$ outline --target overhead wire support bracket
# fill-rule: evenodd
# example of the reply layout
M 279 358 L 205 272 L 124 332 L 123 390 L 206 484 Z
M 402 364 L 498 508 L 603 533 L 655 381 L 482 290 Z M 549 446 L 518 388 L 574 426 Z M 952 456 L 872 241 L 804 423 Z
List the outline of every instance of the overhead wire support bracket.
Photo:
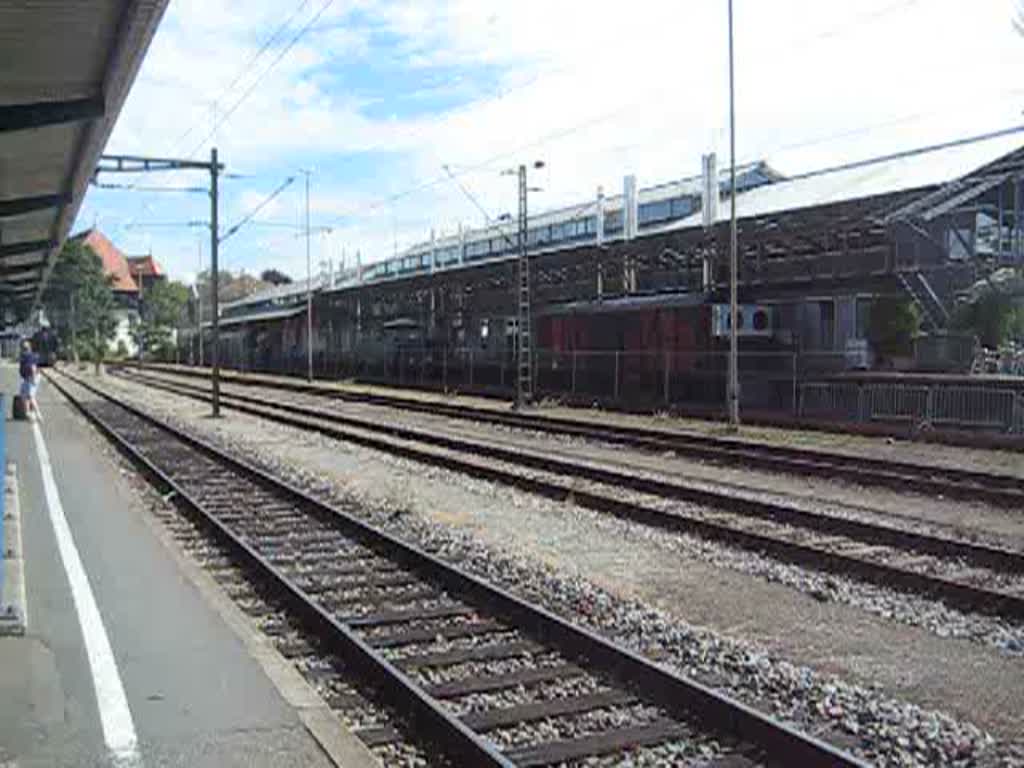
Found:
M 102 172 L 109 173 L 128 173 L 151 172 L 174 170 L 199 170 L 208 171 L 212 170 L 212 163 L 208 161 L 200 161 L 191 159 L 169 158 L 157 158 L 129 155 L 102 155 L 94 173 L 94 177 Z M 217 170 L 222 171 L 225 165 L 217 163 Z
M 199 193 L 208 194 L 208 189 L 204 187 L 173 187 L 151 186 L 132 184 L 123 184 L 100 182 L 95 175 L 90 182 L 96 188 L 108 190 L 117 190 L 143 192 L 149 193 L 154 192 L 164 193 L 169 192 Z
M 224 235 L 218 240 L 222 243 L 236 233 L 247 223 L 289 186 L 294 182 L 295 177 L 289 177 L 269 195 L 238 222 L 227 230 Z

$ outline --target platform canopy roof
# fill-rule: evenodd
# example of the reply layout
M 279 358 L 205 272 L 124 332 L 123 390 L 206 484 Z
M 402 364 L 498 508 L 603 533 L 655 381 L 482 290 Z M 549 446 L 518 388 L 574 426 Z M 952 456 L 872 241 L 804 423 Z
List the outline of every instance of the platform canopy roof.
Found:
M 22 316 L 38 303 L 59 249 L 75 219 L 91 177 L 169 0 L 36 0 L 32 2 L 0 2 L 0 236 L 0 323 L 10 307 Z

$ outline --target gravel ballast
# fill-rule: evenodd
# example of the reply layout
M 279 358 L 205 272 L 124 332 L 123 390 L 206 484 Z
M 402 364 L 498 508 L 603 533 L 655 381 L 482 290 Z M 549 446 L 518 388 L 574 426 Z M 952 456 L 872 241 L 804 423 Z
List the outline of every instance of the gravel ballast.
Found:
M 538 507 L 558 516 L 574 515 L 579 526 L 592 525 L 612 536 L 638 538 L 692 560 L 700 560 L 716 567 L 728 568 L 794 588 L 824 602 L 838 602 L 870 612 L 885 619 L 925 628 L 940 637 L 957 637 L 982 642 L 1009 653 L 1024 654 L 1024 626 L 995 616 L 960 610 L 934 600 L 889 589 L 881 585 L 785 563 L 750 550 L 708 540 L 698 535 L 664 531 L 619 520 L 582 508 L 542 502 Z M 708 511 L 696 505 L 623 489 L 574 477 L 566 487 L 579 491 L 588 491 L 686 517 L 705 519 Z M 356 450 L 387 464 L 398 472 L 427 477 L 456 487 L 463 486 L 493 497 L 495 486 L 443 469 L 353 446 Z M 973 583 L 1017 593 L 1024 590 L 1024 578 L 984 571 L 974 574 Z M 564 484 L 562 476 L 490 459 L 482 462 L 485 466 L 503 469 L 513 475 Z M 877 517 L 833 503 L 817 510 L 805 502 L 795 505 L 817 514 L 879 522 Z M 947 576 L 949 561 L 917 556 L 917 568 L 935 575 Z M 767 502 L 778 500 L 774 494 L 731 490 L 727 496 Z M 515 491 L 507 499 L 521 509 L 532 496 Z M 312 434 L 302 434 L 302 440 L 312 445 L 324 445 L 324 439 Z M 738 519 L 741 528 L 764 527 L 764 523 Z M 157 396 L 176 397 L 169 393 L 144 388 L 140 391 Z M 459 456 L 440 447 L 432 453 Z M 666 477 L 650 472 L 637 473 L 653 478 Z M 964 566 L 957 566 L 956 573 L 968 575 Z M 124 384 L 140 392 L 137 382 Z M 882 524 L 895 526 L 889 518 Z M 888 552 L 888 560 L 899 553 Z M 718 491 L 711 485 L 702 486 Z
M 850 455 L 918 462 L 927 466 L 962 468 L 986 472 L 997 472 L 1024 478 L 1024 452 L 1007 450 L 946 445 L 915 440 L 806 429 L 744 425 L 738 439 L 756 444 L 781 445 L 838 452 Z M 721 421 L 674 415 L 668 412 L 647 414 L 601 409 L 596 404 L 590 408 L 565 406 L 556 401 L 546 400 L 530 411 L 540 416 L 569 419 L 601 426 L 620 426 L 634 428 L 651 428 L 688 434 L 735 437 Z M 421 403 L 436 403 L 499 411 L 507 409 L 508 401 L 465 395 L 454 392 L 446 394 L 424 390 L 320 380 L 314 384 L 325 391 L 398 398 Z M 296 378 L 276 375 L 244 373 L 242 377 L 249 382 L 296 383 Z M 166 365 L 161 367 L 164 372 L 193 372 L 195 367 Z M 229 381 L 238 372 L 222 371 L 225 381 Z
M 978 541 L 1024 551 L 1024 518 L 1015 510 L 972 501 L 942 498 L 913 492 L 908 488 L 867 487 L 814 475 L 799 476 L 690 459 L 671 452 L 655 453 L 597 441 L 383 406 L 331 400 L 317 395 L 278 390 L 263 386 L 244 386 L 225 384 L 221 391 L 263 398 L 271 402 L 294 402 L 317 411 L 335 411 L 346 416 L 452 437 L 484 441 L 515 449 L 542 452 L 553 457 L 596 462 L 635 474 L 665 477 L 697 487 L 740 496 L 751 496 L 811 510 L 898 526 L 910 526 L 923 532 Z M 160 378 L 194 387 L 199 384 L 195 379 L 164 377 Z

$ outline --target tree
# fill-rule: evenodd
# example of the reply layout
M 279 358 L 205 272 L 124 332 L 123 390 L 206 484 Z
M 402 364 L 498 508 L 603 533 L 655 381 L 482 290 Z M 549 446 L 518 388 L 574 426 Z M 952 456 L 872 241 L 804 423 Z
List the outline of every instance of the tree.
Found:
M 916 308 L 909 300 L 889 297 L 880 297 L 873 302 L 870 309 L 867 333 L 869 341 L 880 358 L 887 358 L 910 355 L 912 351 L 912 340 L 919 327 L 920 319 Z
M 65 347 L 69 350 L 77 363 L 82 352 L 98 362 L 104 358 L 108 344 L 116 332 L 115 300 L 111 287 L 111 278 L 104 273 L 101 259 L 92 249 L 78 241 L 68 240 L 63 247 L 43 297 L 46 313 Z
M 189 295 L 189 288 L 180 282 L 160 280 L 153 283 L 143 297 L 140 309 L 140 319 L 134 331 L 136 343 L 143 354 L 156 355 L 163 358 L 173 346 L 172 333 L 185 324 Z
M 291 284 L 293 281 L 291 277 L 277 269 L 271 268 L 263 271 L 260 275 L 260 280 L 275 286 Z
M 977 297 L 974 301 L 960 305 L 955 311 L 951 322 L 952 326 L 958 330 L 971 332 L 977 335 L 982 345 L 991 348 L 998 348 L 1009 340 L 1024 337 L 1024 307 L 1013 296 L 993 291 L 989 291 Z

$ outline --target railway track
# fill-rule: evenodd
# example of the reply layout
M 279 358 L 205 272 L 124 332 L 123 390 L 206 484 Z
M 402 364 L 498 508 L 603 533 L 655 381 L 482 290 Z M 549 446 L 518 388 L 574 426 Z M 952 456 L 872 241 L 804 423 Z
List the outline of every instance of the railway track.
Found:
M 776 445 L 758 444 L 740 440 L 651 429 L 609 425 L 595 425 L 572 419 L 434 402 L 377 394 L 344 392 L 298 381 L 252 379 L 233 373 L 224 377 L 224 382 L 244 386 L 263 386 L 324 397 L 437 415 L 616 444 L 654 452 L 672 451 L 679 455 L 723 465 L 845 480 L 867 486 L 877 486 L 968 500 L 979 500 L 1016 509 L 1024 508 L 1024 480 L 1014 476 L 963 469 L 930 466 L 914 463 Z M 204 370 L 175 369 L 171 375 L 208 379 L 211 375 Z
M 376 693 L 420 742 L 455 766 L 511 766 L 629 764 L 865 766 L 861 761 L 491 585 L 332 506 L 67 374 L 49 375 L 55 386 L 191 517 L 209 530 L 226 552 L 287 606 L 291 617 Z M 377 743 L 389 738 L 388 729 L 375 728 L 368 737 Z
M 779 503 L 741 497 L 650 476 L 474 440 L 463 439 L 345 415 L 316 400 L 306 404 L 239 393 L 229 385 L 222 389 L 222 405 L 251 415 L 515 487 L 558 500 L 571 499 L 575 504 L 661 529 L 692 534 L 764 554 L 785 562 L 834 573 L 846 574 L 890 588 L 896 588 L 938 599 L 960 610 L 990 614 L 1018 622 L 1024 621 L 1024 553 L 858 520 L 817 513 Z M 206 402 L 210 399 L 204 388 L 132 371 L 130 379 L 152 387 Z M 623 501 L 621 488 L 681 503 L 666 510 L 652 502 Z

